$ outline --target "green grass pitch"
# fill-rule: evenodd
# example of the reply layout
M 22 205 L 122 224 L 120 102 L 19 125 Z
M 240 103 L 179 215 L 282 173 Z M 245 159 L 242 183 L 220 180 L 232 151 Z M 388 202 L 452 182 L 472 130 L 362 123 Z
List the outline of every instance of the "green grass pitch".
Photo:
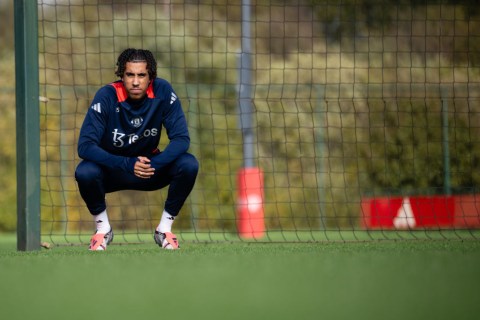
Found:
M 127 245 L 111 245 L 106 252 L 89 252 L 85 246 L 59 246 L 34 252 L 16 252 L 15 236 L 0 235 L 0 317 L 5 320 L 24 319 L 136 319 L 335 319 L 478 319 L 480 312 L 480 241 L 392 241 L 297 243 L 227 243 L 203 244 L 184 242 L 178 251 L 162 251 L 153 244 Z

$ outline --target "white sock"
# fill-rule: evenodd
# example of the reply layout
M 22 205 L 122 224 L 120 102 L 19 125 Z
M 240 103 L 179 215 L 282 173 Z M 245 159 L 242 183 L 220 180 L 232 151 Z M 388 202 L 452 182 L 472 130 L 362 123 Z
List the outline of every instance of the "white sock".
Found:
M 99 214 L 94 216 L 94 219 L 96 226 L 97 233 L 102 233 L 104 234 L 109 232 L 111 228 L 106 210 L 105 210 Z
M 171 230 L 173 223 L 175 219 L 175 216 L 170 215 L 167 211 L 164 210 L 159 224 L 156 229 L 159 232 L 165 233 L 167 232 L 171 232 Z

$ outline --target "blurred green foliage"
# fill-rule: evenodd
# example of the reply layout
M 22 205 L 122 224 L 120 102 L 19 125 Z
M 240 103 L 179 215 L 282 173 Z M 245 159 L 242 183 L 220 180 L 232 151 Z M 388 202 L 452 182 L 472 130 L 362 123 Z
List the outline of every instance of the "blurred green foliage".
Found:
M 14 54 L 13 45 L 14 41 L 13 24 L 13 1 L 2 1 L 0 4 L 0 41 L 2 44 L 0 47 L 0 106 L 2 113 L 0 120 L 0 159 L 0 231 L 7 230 L 15 230 L 16 226 L 16 181 L 15 116 L 15 83 Z
M 475 1 L 342 1 L 312 0 L 292 3 L 285 1 L 258 2 L 252 10 L 252 44 L 254 48 L 254 103 L 258 164 L 265 173 L 265 212 L 268 229 L 286 229 L 355 226 L 359 209 L 358 200 L 365 194 L 402 193 L 441 193 L 445 190 L 444 139 L 449 141 L 451 186 L 453 192 L 474 192 L 480 183 L 479 112 L 479 12 Z M 42 227 L 48 230 L 90 230 L 89 217 L 76 189 L 73 172 L 78 159 L 75 148 L 79 128 L 89 104 L 99 86 L 113 81 L 116 56 L 126 47 L 142 47 L 153 51 L 159 60 L 159 76 L 171 81 L 181 100 L 187 115 L 192 137 L 191 151 L 200 159 L 201 168 L 196 187 L 177 224 L 182 228 L 200 230 L 235 230 L 236 175 L 243 162 L 237 110 L 238 54 L 241 47 L 241 2 L 189 3 L 174 1 L 169 5 L 152 2 L 101 2 L 97 5 L 59 1 L 55 7 L 50 1 L 39 6 L 40 60 L 41 95 L 49 99 L 41 105 Z M 2 175 L 0 230 L 14 230 L 15 200 L 14 108 L 13 67 L 12 26 L 12 1 L 2 3 L 2 37 L 7 45 L 1 48 L 2 85 L 1 100 L 5 116 L 0 119 Z M 165 192 L 145 194 L 127 192 L 108 197 L 111 216 L 124 229 L 148 229 L 158 220 Z M 443 137 L 442 101 L 448 105 L 448 137 Z

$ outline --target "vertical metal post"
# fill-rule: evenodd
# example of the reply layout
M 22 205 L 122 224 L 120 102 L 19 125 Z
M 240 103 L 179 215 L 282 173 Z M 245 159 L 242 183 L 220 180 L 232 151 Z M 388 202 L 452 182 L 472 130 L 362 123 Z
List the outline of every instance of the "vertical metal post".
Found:
M 317 184 L 319 207 L 320 212 L 319 219 L 320 223 L 319 227 L 321 231 L 326 229 L 326 221 L 325 194 L 326 190 L 324 173 L 325 141 L 325 127 L 326 109 L 324 105 L 325 103 L 325 87 L 322 85 L 314 85 L 316 95 L 315 100 L 314 120 L 316 124 L 314 127 L 315 137 L 316 142 L 315 145 L 315 156 L 317 176 Z
M 15 55 L 16 97 L 16 139 L 17 161 L 17 250 L 21 251 L 40 250 L 40 179 L 39 98 L 38 33 L 38 22 L 37 1 L 25 0 L 15 0 L 14 5 Z
M 451 195 L 450 169 L 449 143 L 449 131 L 448 108 L 448 102 L 446 96 L 445 89 L 441 89 L 442 101 L 442 132 L 443 154 L 444 178 L 444 195 Z
M 239 82 L 240 127 L 242 132 L 243 144 L 243 156 L 244 162 L 243 167 L 239 170 L 237 179 L 238 183 L 238 197 L 237 201 L 238 219 L 238 231 L 240 236 L 244 238 L 262 238 L 265 234 L 264 207 L 263 209 L 264 197 L 264 182 L 263 173 L 261 169 L 255 166 L 254 142 L 255 138 L 253 127 L 252 88 L 252 57 L 250 27 L 250 0 L 242 0 L 242 49 L 240 59 L 239 73 L 240 77 Z
M 240 59 L 240 68 L 239 91 L 240 117 L 240 127 L 242 132 L 243 142 L 243 147 L 244 167 L 254 167 L 254 136 L 252 120 L 253 111 L 252 110 L 252 66 L 252 58 L 250 32 L 250 0 L 242 0 L 242 49 Z

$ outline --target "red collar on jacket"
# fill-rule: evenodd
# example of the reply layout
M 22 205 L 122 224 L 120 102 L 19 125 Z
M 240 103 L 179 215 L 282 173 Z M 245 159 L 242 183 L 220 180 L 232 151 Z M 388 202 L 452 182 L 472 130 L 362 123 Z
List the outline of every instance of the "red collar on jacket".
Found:
M 111 85 L 115 88 L 118 100 L 118 102 L 124 102 L 128 97 L 128 95 L 122 81 L 118 80 L 110 84 Z M 153 89 L 153 83 L 154 81 L 152 80 L 149 85 L 146 92 L 149 99 L 150 98 L 155 98 L 154 92 Z

